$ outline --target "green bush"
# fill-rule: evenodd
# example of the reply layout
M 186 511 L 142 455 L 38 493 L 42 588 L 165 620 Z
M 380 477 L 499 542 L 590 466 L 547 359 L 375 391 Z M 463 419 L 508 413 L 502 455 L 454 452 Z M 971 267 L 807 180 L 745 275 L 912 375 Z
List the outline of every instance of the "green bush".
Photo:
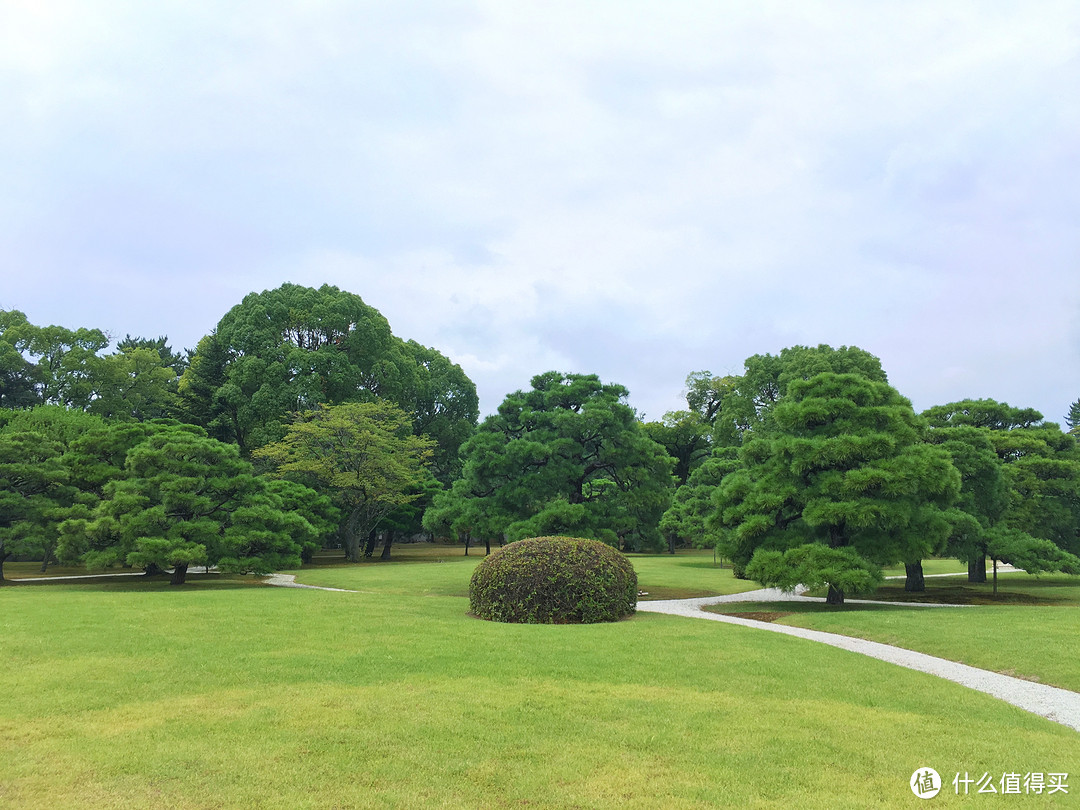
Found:
M 472 577 L 469 590 L 471 612 L 482 618 L 500 622 L 558 624 L 615 621 L 635 612 L 637 597 L 637 576 L 630 562 L 615 548 L 594 540 L 565 537 L 535 537 L 511 543 L 488 556 L 476 569 Z

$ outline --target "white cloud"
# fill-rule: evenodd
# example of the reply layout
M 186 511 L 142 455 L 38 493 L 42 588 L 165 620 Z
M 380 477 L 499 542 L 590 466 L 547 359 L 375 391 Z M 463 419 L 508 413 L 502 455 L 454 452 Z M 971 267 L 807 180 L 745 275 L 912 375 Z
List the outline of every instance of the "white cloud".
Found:
M 432 3 L 39 3 L 6 4 L 0 12 L 0 99 L 12 114 L 0 137 L 0 212 L 10 226 L 0 237 L 1 302 L 44 320 L 173 335 L 188 347 L 247 292 L 289 281 L 349 288 L 383 311 L 398 334 L 441 348 L 478 378 L 486 411 L 540 370 L 592 371 L 631 387 L 633 402 L 654 417 L 678 405 L 683 378 L 691 370 L 738 371 L 744 357 L 798 343 L 856 344 L 881 355 L 894 382 L 921 407 L 978 393 L 1038 406 L 1056 418 L 1080 392 L 1075 275 L 1080 249 L 1080 141 L 1080 13 L 1074 3 L 1048 0 L 1026 4 L 916 3 Z

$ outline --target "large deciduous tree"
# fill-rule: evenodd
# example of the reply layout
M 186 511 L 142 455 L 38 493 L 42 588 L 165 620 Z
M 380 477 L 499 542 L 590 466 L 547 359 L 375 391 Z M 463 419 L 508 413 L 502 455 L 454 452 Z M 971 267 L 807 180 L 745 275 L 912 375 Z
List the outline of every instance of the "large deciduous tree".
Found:
M 671 497 L 673 461 L 661 445 L 650 439 L 625 400 L 628 391 L 620 385 L 602 383 L 597 376 L 550 372 L 533 377 L 531 390 L 511 393 L 462 448 L 463 474 L 450 491 L 437 497 L 426 526 L 448 525 L 460 534 L 515 539 L 530 536 L 565 534 L 597 539 L 622 547 L 655 547 L 660 541 L 657 524 Z
M 795 378 L 788 383 L 783 398 L 772 407 L 768 423 L 754 431 L 739 453 L 744 466 L 726 477 L 716 493 L 721 522 L 732 529 L 734 562 L 771 583 L 778 583 L 776 555 L 768 555 L 754 567 L 748 566 L 760 551 L 785 553 L 802 546 L 818 544 L 845 553 L 824 555 L 815 550 L 792 553 L 788 562 L 804 567 L 820 564 L 830 603 L 842 603 L 846 589 L 868 587 L 872 580 L 860 576 L 849 552 L 872 566 L 920 560 L 941 548 L 950 531 L 946 511 L 960 490 L 960 477 L 945 452 L 922 441 L 926 423 L 912 411 L 911 404 L 886 383 L 862 375 L 825 372 L 804 380 Z
M 351 561 L 359 561 L 361 539 L 368 537 L 392 511 L 421 497 L 424 468 L 431 457 L 433 443 L 429 438 L 413 435 L 408 415 L 386 401 L 325 406 L 300 413 L 288 428 L 283 439 L 259 448 L 254 456 L 273 465 L 279 475 L 314 484 L 321 490 L 335 493 L 339 505 L 347 516 L 344 531 L 346 558 Z
M 415 432 L 429 435 L 437 441 L 433 471 L 446 482 L 454 475 L 459 445 L 477 424 L 478 408 L 475 386 L 458 366 L 436 351 L 393 336 L 386 318 L 356 295 L 328 285 L 315 289 L 286 283 L 277 289 L 248 295 L 222 318 L 214 332 L 201 340 L 180 382 L 181 403 L 189 419 L 203 426 L 216 438 L 237 443 L 244 454 L 283 437 L 292 414 L 323 404 L 380 401 L 392 402 L 410 415 Z
M 34 405 L 55 405 L 84 410 L 94 398 L 94 364 L 100 351 L 109 345 L 109 339 L 101 330 L 82 328 L 72 330 L 57 325 L 42 327 L 30 324 L 24 313 L 14 310 L 0 310 L 0 382 L 4 386 L 0 391 L 0 403 L 6 407 Z

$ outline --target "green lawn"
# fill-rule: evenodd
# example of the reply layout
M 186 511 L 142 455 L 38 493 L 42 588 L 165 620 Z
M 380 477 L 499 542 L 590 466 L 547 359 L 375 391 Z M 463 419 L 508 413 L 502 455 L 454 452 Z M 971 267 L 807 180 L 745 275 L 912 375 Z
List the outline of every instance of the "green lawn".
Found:
M 182 588 L 145 580 L 0 587 L 0 610 L 7 667 L 0 669 L 0 807 L 626 807 L 655 808 L 758 807 L 907 807 L 919 804 L 906 784 L 915 768 L 931 765 L 942 774 L 1067 771 L 1080 755 L 1080 734 L 958 685 L 814 643 L 722 624 L 645 613 L 615 624 L 584 626 L 499 625 L 469 618 L 463 593 L 477 557 L 462 557 L 459 550 L 414 549 L 395 563 L 310 567 L 299 578 L 363 591 L 346 593 L 263 587 L 246 578 L 197 577 Z M 729 586 L 697 555 L 635 558 L 643 586 L 720 591 Z M 994 805 L 1072 806 L 1071 795 L 992 797 Z M 933 802 L 947 807 L 959 803 L 950 784 Z
M 993 596 L 990 584 L 969 585 L 964 577 L 935 580 L 924 595 L 904 593 L 902 583 L 887 584 L 870 598 L 903 601 L 928 601 L 970 605 L 962 608 L 937 608 L 847 604 L 838 608 L 816 603 L 742 603 L 716 606 L 713 611 L 727 613 L 770 613 L 765 618 L 787 624 L 864 638 L 911 649 L 990 670 L 1080 691 L 1080 659 L 1077 655 L 1077 640 L 1080 636 L 1080 579 L 1064 576 L 1032 576 L 1017 572 L 1001 576 L 998 595 Z

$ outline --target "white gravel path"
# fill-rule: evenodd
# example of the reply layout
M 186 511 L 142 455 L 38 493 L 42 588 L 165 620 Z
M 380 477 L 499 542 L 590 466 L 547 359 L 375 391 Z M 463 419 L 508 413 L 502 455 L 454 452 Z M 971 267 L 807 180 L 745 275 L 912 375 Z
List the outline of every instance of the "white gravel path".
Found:
M 711 620 L 808 639 L 944 678 L 991 695 L 1018 707 L 1074 729 L 1080 732 L 1080 694 L 1067 690 L 1000 674 L 898 647 L 837 634 L 723 615 L 704 611 L 703 606 L 742 601 L 777 602 L 790 601 L 825 601 L 770 589 L 763 589 L 737 594 L 692 599 L 657 601 L 638 601 L 637 610 Z M 927 607 L 952 607 L 956 606 L 890 602 L 886 604 Z M 847 600 L 849 604 L 860 600 Z
M 357 591 L 346 589 L 302 584 L 295 581 L 296 575 L 275 573 L 270 575 L 264 580 L 265 584 L 273 586 L 284 587 L 342 592 L 357 593 Z

